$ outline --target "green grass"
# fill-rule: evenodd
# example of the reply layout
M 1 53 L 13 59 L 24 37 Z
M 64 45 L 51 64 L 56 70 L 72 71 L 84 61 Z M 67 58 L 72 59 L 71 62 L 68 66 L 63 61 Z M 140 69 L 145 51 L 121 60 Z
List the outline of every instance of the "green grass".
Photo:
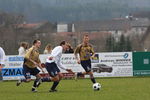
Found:
M 58 88 L 58 92 L 56 93 L 49 93 L 48 91 L 52 83 L 42 83 L 40 87 L 39 86 L 38 91 L 37 93 L 33 93 L 30 91 L 32 86 L 33 82 L 28 83 L 24 83 L 17 87 L 15 85 L 16 82 L 14 81 L 0 82 L 0 100 L 150 100 L 150 77 L 144 77 L 146 78 L 140 77 L 142 78 L 105 78 L 97 79 L 97 82 L 101 83 L 102 87 L 103 88 L 99 91 L 93 91 L 91 81 L 88 79 L 81 79 L 77 81 L 71 80 L 62 80 L 59 85 Z

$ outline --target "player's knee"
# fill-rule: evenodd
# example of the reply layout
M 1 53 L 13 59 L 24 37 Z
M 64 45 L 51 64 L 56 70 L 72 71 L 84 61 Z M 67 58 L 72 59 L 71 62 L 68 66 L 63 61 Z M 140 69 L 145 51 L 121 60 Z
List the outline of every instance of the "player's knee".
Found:
M 91 76 L 89 77 L 93 77 L 93 72 L 89 72 L 88 74 Z
M 60 73 L 59 75 L 59 79 L 60 81 L 63 77 L 63 74 Z
M 59 81 L 59 76 L 58 75 L 54 77 L 53 76 L 53 81 Z

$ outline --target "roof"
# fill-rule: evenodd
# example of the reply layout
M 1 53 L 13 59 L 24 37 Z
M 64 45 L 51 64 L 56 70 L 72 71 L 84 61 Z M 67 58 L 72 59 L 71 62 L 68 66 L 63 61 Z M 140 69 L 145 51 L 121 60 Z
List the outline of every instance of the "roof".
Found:
M 133 27 L 148 27 L 150 24 L 150 20 L 145 18 L 140 18 L 136 19 L 138 18 L 131 20 L 127 19 L 123 18 L 125 19 L 113 19 L 109 20 L 95 21 L 87 21 L 75 22 L 74 24 L 76 32 L 77 31 L 85 31 L 89 32 L 92 31 L 110 31 L 123 30 L 127 30 L 132 28 Z
M 106 37 L 112 33 L 108 32 L 92 32 L 87 34 L 90 35 L 89 36 L 91 40 L 92 39 L 102 38 Z M 73 32 L 60 32 L 56 33 L 60 35 L 58 36 L 64 36 L 64 37 L 68 36 L 72 37 L 77 35 L 77 33 Z M 83 33 L 83 34 L 81 35 L 86 34 L 88 33 Z
M 131 21 L 131 26 L 134 27 L 146 27 L 150 26 L 150 20 L 147 18 L 134 18 L 136 19 Z
M 42 23 L 30 23 L 28 24 L 18 24 L 17 27 L 22 28 L 29 28 L 27 29 L 32 28 L 38 28 L 42 25 L 44 24 Z
M 110 20 L 96 21 L 85 21 L 74 23 L 75 27 L 75 30 L 80 31 L 106 31 L 121 30 L 125 30 L 130 28 L 130 22 L 128 20 L 124 20 L 122 19 L 120 20 Z

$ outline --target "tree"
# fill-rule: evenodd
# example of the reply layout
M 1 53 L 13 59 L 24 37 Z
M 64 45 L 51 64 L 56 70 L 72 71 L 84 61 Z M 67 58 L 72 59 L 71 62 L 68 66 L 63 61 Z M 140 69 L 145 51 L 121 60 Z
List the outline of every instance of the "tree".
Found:
M 126 41 L 125 47 L 126 47 L 125 51 L 132 51 L 132 45 L 130 39 L 130 37 L 128 37 L 127 36 Z
M 119 52 L 132 51 L 132 47 L 131 42 L 129 37 L 126 37 L 122 34 L 119 41 L 116 41 L 114 37 L 113 35 L 112 37 L 112 35 L 107 38 L 106 41 L 106 51 L 111 52 Z
M 121 52 L 125 51 L 125 43 L 126 43 L 124 35 L 122 34 L 120 38 L 120 41 L 118 43 L 118 51 Z
M 116 45 L 115 39 L 111 34 L 106 40 L 106 51 L 111 52 L 115 51 L 115 43 Z

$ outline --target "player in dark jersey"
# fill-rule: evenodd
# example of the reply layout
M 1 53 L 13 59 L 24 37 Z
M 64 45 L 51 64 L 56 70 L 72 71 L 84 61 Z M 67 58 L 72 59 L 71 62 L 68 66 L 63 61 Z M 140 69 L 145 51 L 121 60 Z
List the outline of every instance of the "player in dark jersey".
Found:
M 85 72 L 80 72 L 76 73 L 75 77 L 77 78 L 78 77 L 82 75 L 86 75 L 86 74 L 90 75 L 90 78 L 93 83 L 96 83 L 95 79 L 93 75 L 93 72 L 91 70 L 91 58 L 94 58 L 95 55 L 94 50 L 91 44 L 89 44 L 89 36 L 87 35 L 86 34 L 83 38 L 83 43 L 79 44 L 75 50 L 74 52 L 75 56 L 76 60 L 77 58 L 77 62 L 79 65 L 80 63 L 83 68 L 84 68 Z M 78 56 L 79 53 L 79 58 Z

